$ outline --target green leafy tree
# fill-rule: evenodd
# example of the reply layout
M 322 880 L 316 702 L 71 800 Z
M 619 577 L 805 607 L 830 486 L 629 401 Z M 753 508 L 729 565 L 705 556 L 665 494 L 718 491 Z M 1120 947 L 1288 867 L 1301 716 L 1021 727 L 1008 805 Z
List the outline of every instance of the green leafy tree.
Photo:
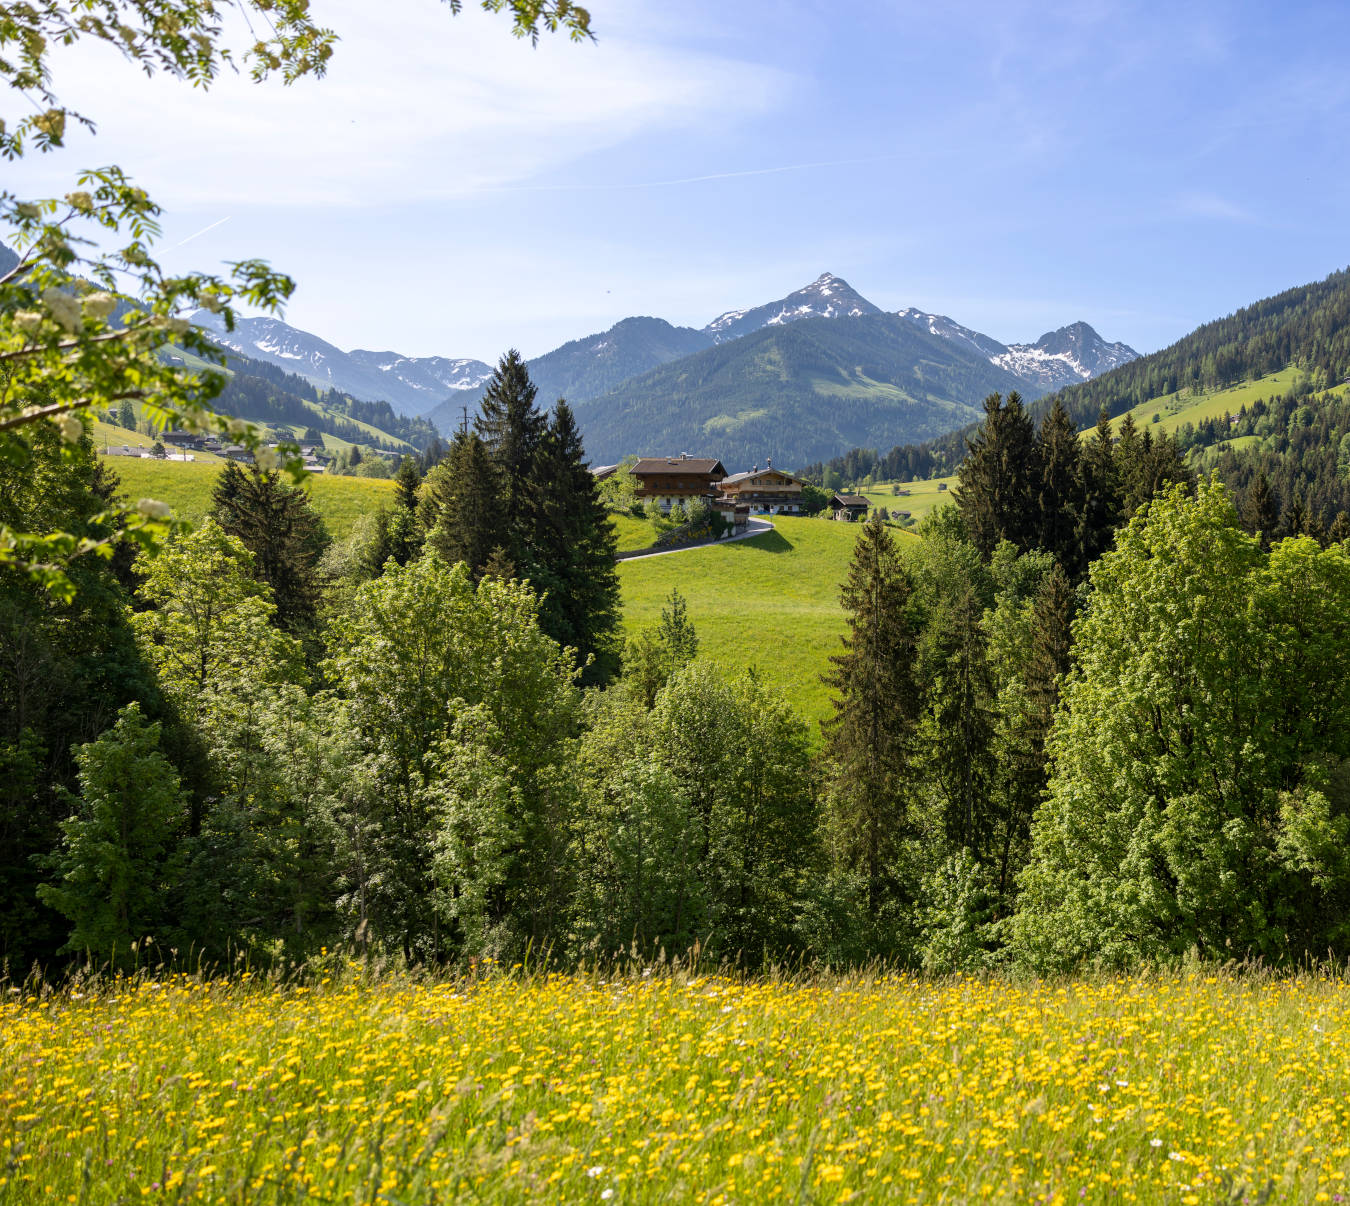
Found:
M 579 796 L 571 862 L 575 869 L 574 925 L 579 952 L 604 957 L 629 949 L 652 958 L 663 948 L 672 954 L 684 953 L 706 932 L 706 899 L 700 876 L 701 826 L 675 776 L 655 754 L 651 718 L 639 699 L 611 690 L 600 695 L 577 752 Z
M 648 629 L 627 640 L 623 660 L 624 678 L 648 709 L 654 706 L 656 697 L 674 672 L 695 659 L 698 651 L 698 637 L 694 626 L 688 615 L 687 604 L 678 587 L 674 587 L 662 611 L 660 620 L 655 630 Z
M 1244 532 L 1223 486 L 1202 481 L 1194 499 L 1177 485 L 1139 513 L 1092 571 L 1093 603 L 1074 622 L 1075 669 L 1068 675 L 1050 743 L 1052 766 L 1048 797 L 1033 826 L 1033 856 L 1024 875 L 1016 935 L 1022 956 L 1043 967 L 1066 967 L 1089 959 L 1117 965 L 1179 955 L 1193 947 L 1212 957 L 1255 955 L 1278 961 L 1343 949 L 1347 935 L 1339 908 L 1347 884 L 1317 853 L 1321 834 L 1336 831 L 1348 802 L 1335 791 L 1336 769 L 1350 752 L 1349 560 L 1339 545 L 1323 551 L 1309 538 L 1282 541 L 1268 555 Z
M 147 723 L 134 702 L 120 712 L 116 725 L 94 742 L 82 746 L 78 755 L 80 789 L 79 811 L 61 826 L 64 840 L 54 862 L 56 880 L 37 889 L 42 900 L 70 920 L 72 927 L 63 950 L 75 954 L 88 951 L 93 957 L 128 963 L 132 945 L 159 928 L 162 921 L 175 834 L 185 815 L 184 796 L 176 773 L 159 749 L 160 725 Z
M 811 781 L 806 725 L 748 672 L 728 681 L 714 665 L 695 661 L 673 675 L 658 697 L 651 719 L 655 755 L 673 777 L 699 826 L 699 875 L 707 908 L 708 939 L 719 949 L 753 962 L 767 950 L 782 950 L 793 941 L 796 911 L 803 894 L 803 877 L 811 861 L 817 820 Z
M 337 817 L 338 830 L 354 836 L 340 854 L 349 902 L 359 902 L 369 936 L 402 947 L 410 956 L 437 957 L 456 936 L 441 933 L 443 911 L 433 890 L 432 865 L 447 806 L 439 769 L 451 764 L 456 721 L 466 709 L 482 706 L 493 727 L 474 720 L 472 731 L 493 735 L 495 767 L 508 767 L 521 811 L 509 819 L 514 841 L 507 851 L 503 887 L 474 925 L 519 942 L 548 940 L 565 920 L 568 889 L 565 873 L 570 786 L 560 768 L 576 727 L 578 699 L 573 669 L 562 652 L 538 627 L 536 596 L 523 584 L 485 576 L 476 586 L 463 563 L 450 567 L 433 555 L 387 572 L 356 590 L 351 608 L 333 620 L 326 671 L 344 705 L 344 725 L 353 746 L 353 773 L 370 788 L 368 795 L 352 797 L 353 818 Z M 456 763 L 455 775 L 482 776 L 493 768 Z
M 72 445 L 85 433 L 88 409 L 138 401 L 151 423 L 218 432 L 252 447 L 264 468 L 275 468 L 275 454 L 263 447 L 258 427 L 216 413 L 212 405 L 227 383 L 223 372 L 196 374 L 162 353 L 172 343 L 210 364 L 223 364 L 224 352 L 186 316 L 204 307 L 233 329 L 238 304 L 276 311 L 293 290 L 293 281 L 254 258 L 229 264 L 229 275 L 167 273 L 150 254 L 160 234 L 159 207 L 116 166 L 81 173 L 63 199 L 24 200 L 0 190 L 0 233 L 18 252 L 18 262 L 0 274 L 0 351 L 5 368 L 0 384 L 0 459 L 14 461 L 28 455 L 34 425 L 53 423 Z M 208 88 L 222 71 L 242 62 L 256 81 L 278 74 L 285 82 L 325 73 L 337 35 L 314 21 L 306 0 L 233 0 L 203 4 L 187 0 L 109 0 L 101 5 L 46 0 L 7 7 L 0 22 L 0 77 L 20 111 L 0 118 L 0 155 L 8 159 L 62 148 L 70 125 L 94 129 L 93 116 L 68 107 L 56 92 L 53 70 L 61 50 L 82 41 L 107 42 L 147 74 L 162 73 Z M 105 545 L 66 531 L 27 530 L 0 526 L 0 561 L 21 567 L 64 595 L 73 588 L 63 566 Z M 483 8 L 510 14 L 515 35 L 536 39 L 542 30 L 563 30 L 576 39 L 590 37 L 588 12 L 568 0 L 482 0 Z M 169 509 L 156 500 L 143 500 L 136 513 L 112 512 L 114 534 L 154 540 Z M 285 458 L 298 474 L 301 462 L 295 455 Z M 447 0 L 451 13 L 459 11 L 461 0 Z M 244 20 L 224 20 L 230 9 Z

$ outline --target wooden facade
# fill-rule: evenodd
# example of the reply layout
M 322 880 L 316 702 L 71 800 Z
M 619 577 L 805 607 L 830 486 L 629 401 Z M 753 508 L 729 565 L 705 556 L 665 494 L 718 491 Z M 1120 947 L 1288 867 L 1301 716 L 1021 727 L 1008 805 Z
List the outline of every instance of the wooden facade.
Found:
M 667 511 L 677 502 L 687 505 L 698 498 L 710 503 L 717 497 L 718 487 L 727 474 L 720 461 L 715 458 L 691 457 L 683 453 L 680 457 L 665 458 L 645 457 L 638 460 L 631 471 L 637 482 L 636 497 L 646 504 L 654 504 Z
M 800 514 L 803 508 L 802 497 L 804 482 L 790 474 L 773 468 L 770 461 L 762 471 L 757 466 L 751 471 L 731 475 L 722 480 L 720 487 L 723 496 L 747 505 L 755 512 L 774 514 Z

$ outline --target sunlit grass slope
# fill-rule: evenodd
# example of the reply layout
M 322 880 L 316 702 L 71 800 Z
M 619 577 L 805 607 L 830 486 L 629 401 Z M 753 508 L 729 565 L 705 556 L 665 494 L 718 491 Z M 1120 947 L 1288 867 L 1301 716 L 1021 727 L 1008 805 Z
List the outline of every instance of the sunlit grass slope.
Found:
M 631 632 L 656 623 L 671 590 L 677 586 L 687 601 L 703 655 L 731 667 L 755 666 L 767 683 L 777 687 L 802 714 L 817 721 L 830 714 L 827 691 L 819 682 L 846 626 L 839 596 L 859 527 L 825 520 L 776 516 L 774 532 L 728 544 L 624 562 L 619 564 L 625 627 Z
M 334 967 L 334 978 L 291 989 L 247 982 L 121 982 L 43 998 L 7 995 L 0 1006 L 0 1200 L 27 1203 L 225 1202 L 436 1203 L 460 1202 L 711 1203 L 890 1201 L 905 1203 L 1308 1203 L 1344 1200 L 1350 1148 L 1350 987 L 1341 979 L 1240 979 L 1204 973 L 1047 984 L 898 977 L 764 982 L 678 975 L 503 977 L 435 983 L 390 976 L 363 982 Z
M 185 463 L 140 459 L 114 458 L 108 462 L 122 481 L 122 493 L 133 502 L 141 498 L 153 498 L 169 503 L 178 517 L 194 523 L 199 522 L 210 508 L 211 493 L 223 463 Z M 374 511 L 392 499 L 393 481 L 380 479 L 311 475 L 304 484 L 312 496 L 315 508 L 324 520 L 330 534 L 336 541 L 348 535 L 357 519 L 363 514 Z
M 900 510 L 909 511 L 914 521 L 919 522 L 937 507 L 952 501 L 952 492 L 959 480 L 955 474 L 951 476 L 911 482 L 880 483 L 859 491 L 875 507 L 884 507 L 892 511 Z M 893 492 L 893 484 L 908 494 L 896 496 Z
M 1226 412 L 1235 415 L 1244 406 L 1250 407 L 1258 399 L 1270 400 L 1287 393 L 1300 375 L 1295 368 L 1288 369 L 1217 391 L 1193 394 L 1188 390 L 1155 398 L 1131 410 L 1135 423 L 1141 427 L 1150 425 L 1172 434 L 1189 422 L 1198 424 L 1212 418 L 1221 418 Z M 1113 429 L 1118 432 L 1124 415 L 1113 420 Z M 1348 386 L 1341 385 L 1328 392 L 1344 394 Z M 1157 424 L 1153 424 L 1154 414 L 1159 416 Z

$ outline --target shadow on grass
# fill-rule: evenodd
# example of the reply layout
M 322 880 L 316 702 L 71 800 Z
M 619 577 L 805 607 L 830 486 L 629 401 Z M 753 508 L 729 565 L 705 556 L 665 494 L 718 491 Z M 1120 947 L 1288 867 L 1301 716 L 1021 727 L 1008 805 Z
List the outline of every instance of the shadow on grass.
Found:
M 751 549 L 776 553 L 791 551 L 794 546 L 781 532 L 776 529 L 766 533 L 736 542 L 734 547 L 747 550 Z

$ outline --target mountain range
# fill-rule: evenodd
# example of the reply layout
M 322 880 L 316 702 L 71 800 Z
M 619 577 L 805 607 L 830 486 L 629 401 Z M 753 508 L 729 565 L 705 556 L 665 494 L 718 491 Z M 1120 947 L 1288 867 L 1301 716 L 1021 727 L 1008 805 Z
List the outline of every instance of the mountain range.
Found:
M 527 362 L 544 405 L 564 396 L 574 405 L 593 462 L 617 460 L 629 452 L 707 451 L 739 466 L 773 455 L 784 465 L 822 459 L 860 442 L 879 446 L 926 439 L 970 422 L 988 391 L 1017 389 L 1029 398 L 1096 376 L 1138 356 L 1123 343 L 1108 343 L 1082 321 L 1050 332 L 1032 344 L 1006 344 L 944 317 L 911 309 L 887 313 L 829 272 L 777 301 L 720 314 L 701 329 L 675 326 L 656 317 L 632 317 Z M 274 318 L 243 319 L 228 334 L 205 312 L 195 319 L 210 327 L 224 346 L 360 399 L 382 399 L 408 414 L 423 415 L 448 434 L 477 406 L 491 368 L 479 360 L 342 349 Z

